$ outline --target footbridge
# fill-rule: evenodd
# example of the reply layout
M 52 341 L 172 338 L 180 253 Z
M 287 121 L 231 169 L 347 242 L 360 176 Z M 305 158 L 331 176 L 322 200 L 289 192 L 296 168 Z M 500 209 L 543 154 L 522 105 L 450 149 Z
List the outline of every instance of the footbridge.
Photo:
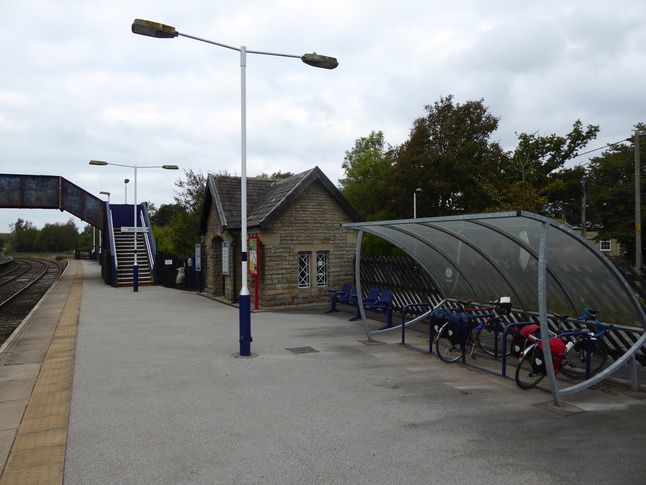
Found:
M 105 231 L 106 219 L 106 205 L 102 200 L 60 176 L 0 174 L 0 208 L 56 209 L 68 212 L 97 228 Z
M 102 231 L 101 248 L 102 275 L 105 282 L 113 286 L 134 284 L 133 263 L 137 260 L 139 284 L 155 283 L 157 272 L 155 265 L 156 246 L 152 234 L 146 203 L 138 204 L 136 212 L 133 205 L 121 204 L 111 204 L 95 196 L 60 176 L 0 174 L 0 208 L 56 209 L 66 211 Z M 137 231 L 133 233 L 133 226 L 137 226 Z

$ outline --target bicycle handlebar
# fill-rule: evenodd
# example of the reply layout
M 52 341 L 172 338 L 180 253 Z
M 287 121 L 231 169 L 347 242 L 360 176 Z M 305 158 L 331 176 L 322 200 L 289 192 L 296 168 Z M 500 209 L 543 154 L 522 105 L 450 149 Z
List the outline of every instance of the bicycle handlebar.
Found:
M 599 310 L 593 310 L 588 308 L 584 308 L 585 314 L 577 319 L 579 320 L 583 320 L 589 325 L 593 324 L 601 327 L 601 331 L 597 333 L 593 333 L 593 337 L 599 337 L 606 333 L 614 325 L 610 324 L 605 324 L 597 320 L 596 316 L 599 312 Z M 594 331 L 590 329 L 591 333 Z

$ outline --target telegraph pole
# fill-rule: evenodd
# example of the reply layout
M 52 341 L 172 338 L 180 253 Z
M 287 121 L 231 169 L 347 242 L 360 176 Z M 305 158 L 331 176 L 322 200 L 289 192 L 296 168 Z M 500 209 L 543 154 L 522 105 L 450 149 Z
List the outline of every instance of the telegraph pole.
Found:
M 641 222 L 641 174 L 640 151 L 640 131 L 636 130 L 634 136 L 635 178 L 635 241 L 636 245 L 635 252 L 635 269 L 641 276 L 642 258 L 642 245 Z

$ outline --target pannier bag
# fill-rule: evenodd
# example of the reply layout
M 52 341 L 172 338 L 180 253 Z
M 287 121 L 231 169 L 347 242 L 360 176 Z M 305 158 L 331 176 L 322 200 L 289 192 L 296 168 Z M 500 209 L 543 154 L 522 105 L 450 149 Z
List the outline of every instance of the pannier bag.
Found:
M 437 333 L 442 326 L 448 321 L 451 314 L 454 311 L 450 309 L 437 309 L 432 311 L 429 318 L 430 324 L 434 331 Z
M 550 338 L 550 347 L 555 375 L 559 372 L 560 367 L 566 352 L 566 345 L 560 338 L 554 337 L 556 338 Z M 544 355 L 541 341 L 534 349 L 531 362 L 532 367 L 534 371 L 546 374 L 546 369 L 544 359 Z
M 467 313 L 460 311 L 455 311 L 449 316 L 448 337 L 450 342 L 454 345 L 458 344 L 463 345 L 465 344 L 470 331 L 470 317 Z
M 511 343 L 511 352 L 513 356 L 518 357 L 522 354 L 527 345 L 527 341 L 529 336 L 540 332 L 540 326 L 535 324 L 531 324 L 529 325 L 525 325 L 520 328 L 520 330 L 513 335 Z

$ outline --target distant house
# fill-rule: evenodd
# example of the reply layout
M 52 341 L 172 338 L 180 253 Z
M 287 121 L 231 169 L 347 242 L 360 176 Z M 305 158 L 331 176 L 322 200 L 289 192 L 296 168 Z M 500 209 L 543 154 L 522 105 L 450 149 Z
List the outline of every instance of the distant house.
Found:
M 323 290 L 340 288 L 342 284 L 353 280 L 357 231 L 341 228 L 341 224 L 364 220 L 319 168 L 315 168 L 285 179 L 247 178 L 248 237 L 259 237 L 258 276 L 247 276 L 254 308 L 255 304 L 254 287 L 258 278 L 258 308 L 304 305 L 327 300 Z M 202 254 L 206 256 L 205 288 L 207 293 L 221 296 L 232 302 L 237 301 L 241 283 L 241 228 L 240 177 L 209 176 L 207 184 L 200 225 L 203 244 Z
M 609 258 L 620 257 L 621 253 L 621 247 L 619 243 L 616 239 L 612 238 L 601 238 L 596 231 L 587 230 L 585 236 L 587 240 L 595 246 Z M 581 233 L 580 228 L 574 228 L 580 235 Z

